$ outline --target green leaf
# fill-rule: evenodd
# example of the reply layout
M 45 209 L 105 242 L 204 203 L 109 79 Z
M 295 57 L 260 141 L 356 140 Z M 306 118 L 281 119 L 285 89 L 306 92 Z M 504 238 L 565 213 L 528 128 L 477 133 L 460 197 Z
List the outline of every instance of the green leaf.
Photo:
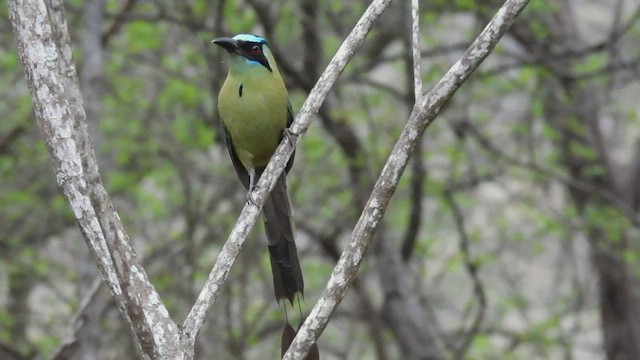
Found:
M 138 21 L 133 21 L 128 24 L 126 31 L 129 39 L 128 46 L 129 51 L 133 53 L 138 53 L 147 51 L 160 49 L 162 45 L 163 37 L 164 32 L 162 26 L 157 23 Z

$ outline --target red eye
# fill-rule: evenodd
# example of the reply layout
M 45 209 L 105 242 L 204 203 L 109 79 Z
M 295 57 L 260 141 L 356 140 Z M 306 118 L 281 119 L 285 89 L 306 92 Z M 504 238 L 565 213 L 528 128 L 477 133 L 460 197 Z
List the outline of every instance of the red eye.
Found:
M 260 46 L 258 45 L 253 45 L 253 47 L 251 49 L 251 53 L 254 54 L 260 54 L 261 50 Z

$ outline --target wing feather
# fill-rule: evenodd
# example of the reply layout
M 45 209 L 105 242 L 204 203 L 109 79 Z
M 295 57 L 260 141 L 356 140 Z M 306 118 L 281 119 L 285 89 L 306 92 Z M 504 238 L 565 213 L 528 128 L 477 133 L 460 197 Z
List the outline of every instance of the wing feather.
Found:
M 244 167 L 239 159 L 235 150 L 231 136 L 225 125 L 223 123 L 222 128 L 223 126 L 224 137 L 227 149 L 238 177 L 242 183 L 245 188 L 248 189 L 250 180 L 248 172 Z
M 288 101 L 287 112 L 287 128 L 289 128 L 293 122 L 295 117 L 294 114 L 290 101 Z M 295 156 L 295 149 L 285 168 L 285 172 L 288 174 L 291 169 L 292 168 Z

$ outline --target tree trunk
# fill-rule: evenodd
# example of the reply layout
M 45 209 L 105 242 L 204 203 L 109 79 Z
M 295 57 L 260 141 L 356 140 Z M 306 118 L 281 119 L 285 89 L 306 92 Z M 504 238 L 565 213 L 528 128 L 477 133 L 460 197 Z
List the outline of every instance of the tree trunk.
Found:
M 562 153 L 562 163 L 572 178 L 598 191 L 587 191 L 583 188 L 569 187 L 568 191 L 586 226 L 585 232 L 591 246 L 592 257 L 598 280 L 601 323 L 605 350 L 608 360 L 628 360 L 637 359 L 640 354 L 640 298 L 638 294 L 638 279 L 625 259 L 625 253 L 632 250 L 627 229 L 611 227 L 610 223 L 618 216 L 624 216 L 619 206 L 631 207 L 632 198 L 619 196 L 622 192 L 615 180 L 621 176 L 610 164 L 600 131 L 598 106 L 593 96 L 601 91 L 596 85 L 584 86 L 572 80 L 548 85 L 552 88 L 546 101 L 547 119 L 559 131 Z M 596 157 L 586 156 L 576 152 L 576 147 L 593 150 Z M 602 198 L 602 193 L 612 194 L 619 201 L 615 204 Z M 602 173 L 593 171 L 593 169 L 604 169 Z

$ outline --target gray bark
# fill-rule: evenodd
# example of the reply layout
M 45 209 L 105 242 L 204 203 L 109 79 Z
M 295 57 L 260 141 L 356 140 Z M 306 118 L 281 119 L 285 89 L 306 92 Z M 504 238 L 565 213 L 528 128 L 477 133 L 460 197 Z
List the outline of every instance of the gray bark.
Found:
M 397 186 L 409 158 L 425 130 L 433 121 L 441 109 L 460 86 L 490 53 L 515 20 L 528 1 L 506 1 L 484 30 L 475 40 L 463 55 L 429 93 L 418 97 L 412 113 L 381 174 L 339 261 L 334 270 L 319 300 L 302 326 L 282 360 L 290 360 L 303 358 L 325 328 L 332 314 L 341 301 L 354 278 L 375 231 Z
M 9 2 L 9 14 L 19 53 L 28 81 L 28 87 L 32 95 L 37 120 L 54 165 L 57 182 L 67 199 L 90 250 L 120 310 L 124 315 L 139 343 L 144 354 L 151 359 L 163 358 L 182 359 L 185 355 L 178 345 L 180 336 L 176 325 L 171 320 L 131 247 L 129 240 L 99 177 L 96 160 L 86 129 L 86 117 L 77 85 L 77 79 L 63 13 L 53 11 L 52 18 L 56 26 L 54 35 L 44 2 L 35 0 L 17 0 Z

